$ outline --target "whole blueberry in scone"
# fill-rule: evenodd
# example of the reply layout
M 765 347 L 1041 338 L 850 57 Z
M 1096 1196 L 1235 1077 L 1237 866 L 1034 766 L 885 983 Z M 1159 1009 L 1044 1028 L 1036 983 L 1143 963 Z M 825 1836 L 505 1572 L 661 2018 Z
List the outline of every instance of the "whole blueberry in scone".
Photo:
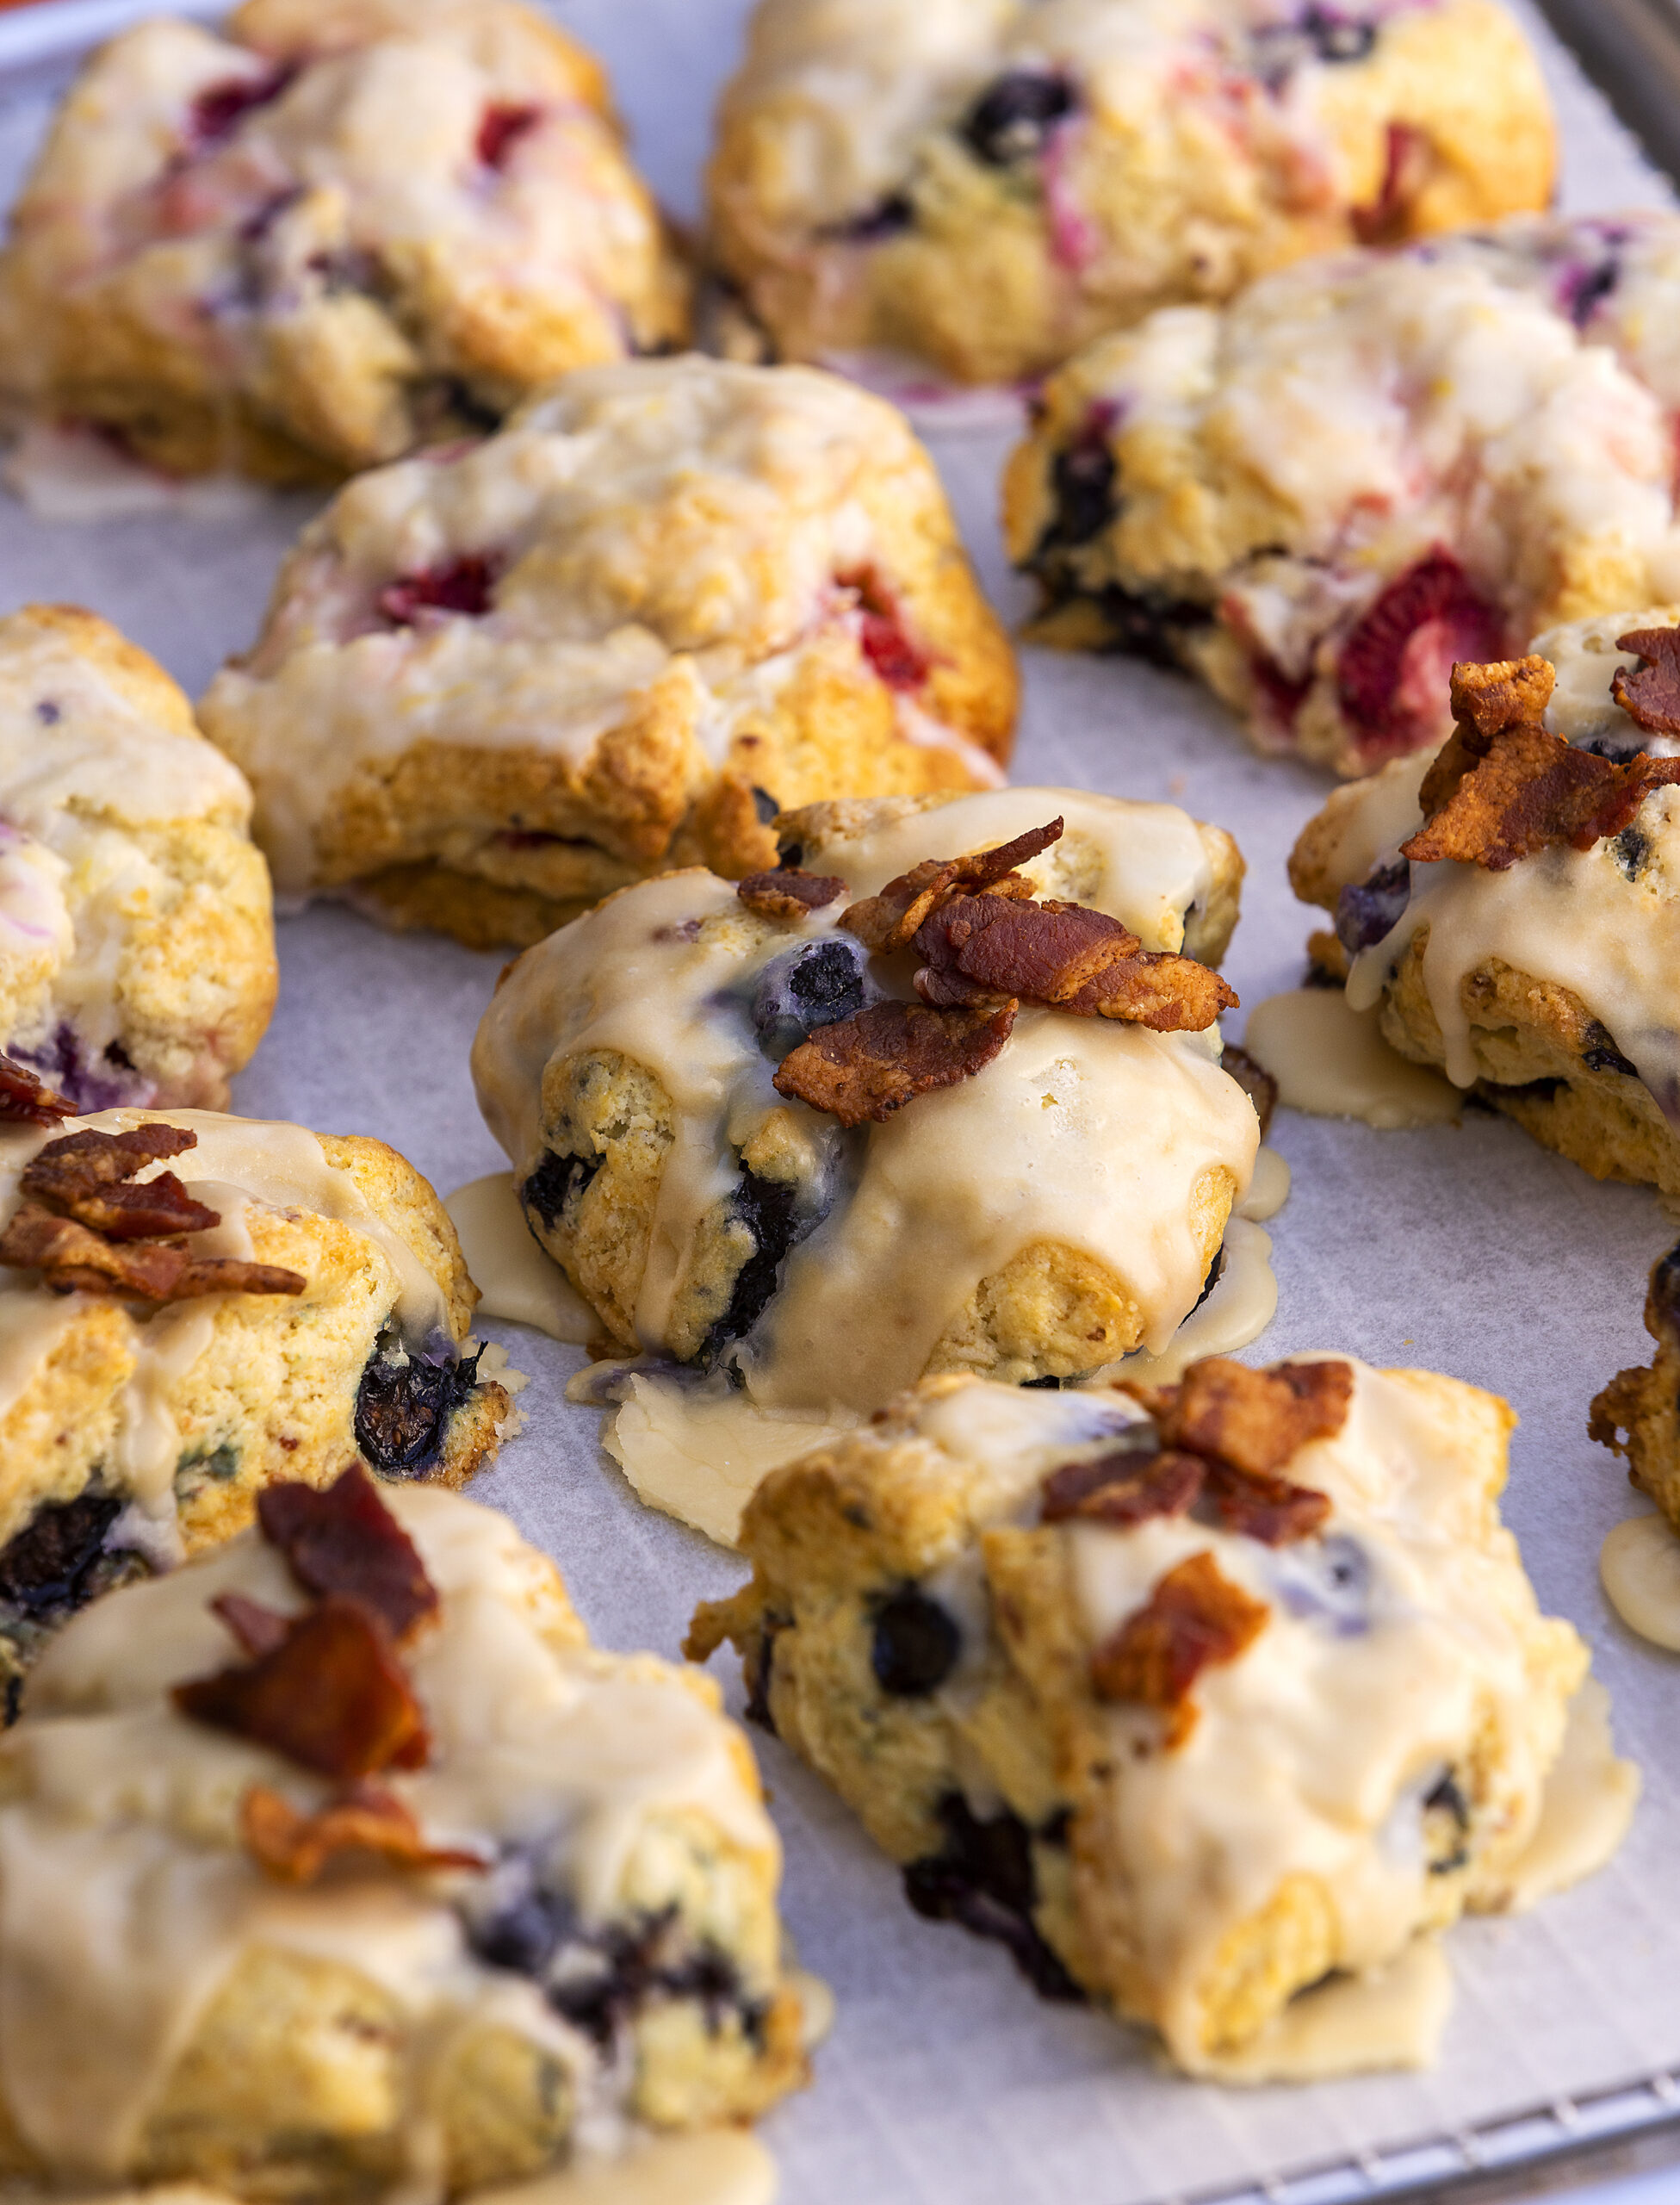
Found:
M 530 942 L 625 882 L 697 860 L 735 876 L 775 862 L 774 814 L 821 797 L 970 788 L 995 782 L 1013 736 L 1018 683 L 1009 643 L 976 583 L 931 460 L 896 410 L 834 376 L 685 357 L 577 370 L 530 402 L 488 441 L 413 459 L 357 479 L 307 530 L 282 569 L 261 638 L 216 678 L 200 707 L 206 729 L 247 772 L 257 792 L 256 831 L 286 892 L 347 889 L 391 923 L 437 927 L 471 943 Z
M 1451 727 L 1447 679 L 1454 662 L 1503 659 L 1553 624 L 1680 596 L 1671 422 L 1680 401 L 1680 372 L 1659 340 L 1680 290 L 1680 218 L 1648 211 L 1614 219 L 1522 219 L 1404 248 L 1333 256 L 1262 278 L 1224 308 L 1178 308 L 1089 346 L 1050 381 L 1005 478 L 1006 525 L 1012 557 L 1041 585 L 1040 640 L 1132 653 L 1196 671 L 1238 715 L 1257 748 L 1301 755 L 1350 777 L 1442 740 Z
M 1568 1623 L 1543 1617 L 1497 1508 L 1513 1417 L 1503 1401 L 1450 1378 L 1315 1355 L 1260 1370 L 1209 1357 L 1169 1388 L 1023 1393 L 956 1376 L 927 1380 L 861 1428 L 771 1472 L 747 1507 L 740 1540 L 755 1570 L 741 1593 L 697 1611 L 688 1649 L 702 1660 L 728 1637 L 743 1654 L 751 1711 L 833 1784 L 903 1872 L 916 1910 L 1001 1941 L 1043 1995 L 1089 2000 L 1157 2032 L 1173 2061 L 1190 2072 L 1257 2083 L 1429 2060 L 1451 1994 L 1430 1935 L 1469 1912 L 1517 1908 L 1601 1864 L 1627 1826 L 1638 1773 L 1614 1758 L 1585 1645 Z
M 1289 867 L 1298 895 L 1332 914 L 1335 929 L 1312 936 L 1311 958 L 1358 1011 L 1379 1006 L 1382 1034 L 1408 1058 L 1435 1066 L 1595 1176 L 1680 1188 L 1680 614 L 1669 606 L 1582 621 L 1550 630 L 1523 659 L 1455 666 L 1450 684 L 1456 729 L 1441 748 L 1396 761 L 1371 780 L 1336 792 L 1299 836 Z
M 544 16 L 513 0 L 245 0 L 220 31 L 164 16 L 125 32 L 94 54 L 73 84 L 15 208 L 0 270 L 0 390 L 15 409 L 98 429 L 135 457 L 174 475 L 232 468 L 274 481 L 326 480 L 493 419 L 532 387 L 570 366 L 679 342 L 686 332 L 685 284 L 646 189 L 629 163 L 599 64 Z
M 187 2181 L 305 2205 L 372 2205 L 400 2189 L 437 2200 L 563 2169 L 583 2176 L 635 2152 L 670 2196 L 696 2194 L 769 2196 L 765 2156 L 750 2138 L 710 2139 L 687 2159 L 661 2134 L 741 2123 L 805 2079 L 803 2007 L 781 1960 L 779 1850 L 744 1738 L 721 1714 L 716 1688 L 650 1655 L 593 1649 L 553 1564 L 492 1512 L 435 1488 L 379 1487 L 356 1464 L 325 1489 L 278 1482 L 260 1496 L 256 1526 L 164 1580 L 120 1590 L 69 1624 L 34 1672 L 24 1717 L 0 1743 L 0 1973 L 27 2000 L 28 2026 L 0 2030 L 0 2165 L 12 2178 L 93 2192 Z
M 249 1059 L 270 1018 L 277 982 L 268 870 L 250 839 L 251 791 L 240 774 L 198 731 L 187 700 L 158 666 L 101 618 L 74 607 L 33 606 L 0 619 L 0 1049 L 27 1062 L 83 1110 L 128 1102 L 226 1106 L 229 1079 Z
M 697 869 L 629 888 L 524 954 L 505 974 L 474 1046 L 474 1079 L 488 1122 L 510 1158 L 530 1227 L 593 1307 L 607 1338 L 662 1376 L 676 1414 L 713 1400 L 781 1414 L 865 1413 L 927 1371 L 966 1370 L 1055 1386 L 1144 1345 L 1159 1351 L 1203 1293 L 1254 1170 L 1262 1132 L 1250 1096 L 1221 1065 L 1217 1015 L 1236 999 L 1212 968 L 1234 923 L 1242 863 L 1230 838 L 1172 808 L 1043 788 L 821 804 L 782 817 L 783 863 L 735 885 Z
M 744 65 L 724 96 L 710 177 L 711 253 L 725 284 L 721 320 L 731 343 L 767 345 L 773 357 L 848 363 L 912 389 L 927 387 L 929 364 L 962 382 L 1010 382 L 1051 369 L 1082 345 L 1164 305 L 1220 300 L 1271 268 L 1357 241 L 1393 243 L 1547 205 L 1554 166 L 1554 133 L 1538 64 L 1515 22 L 1488 0 L 759 0 Z
M 214 1544 L 248 1523 L 258 1494 L 277 1477 L 323 1484 L 359 1453 L 384 1479 L 464 1481 L 493 1454 L 511 1413 L 508 1394 L 463 1347 L 476 1296 L 451 1226 L 430 1185 L 384 1143 L 198 1111 L 115 1110 L 78 1119 L 24 1066 L 0 1058 L 0 1692 L 9 1694 L 51 1630 L 97 1593 Z

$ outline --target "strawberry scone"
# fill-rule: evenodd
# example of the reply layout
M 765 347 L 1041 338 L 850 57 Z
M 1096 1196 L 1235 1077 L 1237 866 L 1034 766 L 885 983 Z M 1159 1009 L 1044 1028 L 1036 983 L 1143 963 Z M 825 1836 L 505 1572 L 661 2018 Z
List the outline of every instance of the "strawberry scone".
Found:
M 277 986 L 270 883 L 263 859 L 250 840 L 251 793 L 241 773 L 197 730 L 188 700 L 158 664 L 98 617 L 75 607 L 34 605 L 0 619 L 0 1049 L 28 1063 L 83 1111 L 132 1102 L 226 1107 L 230 1078 L 249 1060 L 270 1021 Z
M 1299 754 L 1350 777 L 1446 737 L 1451 725 L 1447 676 L 1454 662 L 1499 660 L 1552 624 L 1680 595 L 1674 456 L 1680 376 L 1673 305 L 1680 283 L 1680 217 L 1652 212 L 1610 220 L 1528 219 L 1392 253 L 1354 252 L 1267 276 L 1224 309 L 1180 307 L 1088 348 L 1051 380 L 1005 480 L 1010 554 L 1043 587 L 1040 641 L 1127 651 L 1196 670 L 1238 714 L 1256 748 Z
M 745 319 L 778 356 L 943 375 L 966 382 L 1006 381 L 1045 371 L 1084 343 L 1168 303 L 1224 299 L 1248 280 L 1305 255 L 1362 241 L 1397 241 L 1546 206 L 1554 170 L 1553 127 L 1538 67 L 1517 27 L 1489 0 L 759 0 L 744 67 L 723 97 L 710 179 L 713 256 Z
M 183 476 L 233 468 L 274 481 L 331 478 L 499 417 L 530 388 L 570 366 L 679 342 L 686 331 L 686 288 L 650 197 L 628 160 L 600 65 L 542 16 L 511 0 L 246 0 L 220 32 L 169 16 L 140 23 L 96 53 L 74 84 L 13 213 L 11 244 L 0 258 L 0 394 L 17 413 L 90 425 L 151 466 Z
M 473 945 L 535 941 L 615 888 L 697 860 L 732 878 L 775 863 L 778 811 L 837 796 L 954 792 L 996 783 L 1013 736 L 1018 680 L 1008 639 L 979 592 L 929 457 L 895 409 L 838 378 L 807 370 L 751 368 L 691 357 L 580 370 L 530 402 L 489 440 L 402 462 L 355 480 L 307 529 L 282 572 L 259 643 L 218 675 L 200 707 L 205 729 L 248 773 L 257 792 L 256 831 L 284 892 L 349 890 L 393 924 L 437 927 Z

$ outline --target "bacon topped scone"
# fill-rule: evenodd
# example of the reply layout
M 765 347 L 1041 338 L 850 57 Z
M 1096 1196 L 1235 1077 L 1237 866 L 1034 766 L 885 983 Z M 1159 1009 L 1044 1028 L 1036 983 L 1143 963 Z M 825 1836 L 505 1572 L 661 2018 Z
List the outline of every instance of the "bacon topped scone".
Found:
M 1241 861 L 1230 838 L 1174 809 L 1056 790 L 1024 788 L 930 803 L 901 798 L 815 806 L 783 817 L 784 863 L 735 885 L 695 869 L 625 891 L 523 956 L 505 975 L 474 1047 L 474 1075 L 487 1121 L 510 1158 L 527 1219 L 623 1351 L 648 1355 L 677 1388 L 778 1414 L 865 1413 L 923 1372 L 961 1370 L 1051 1385 L 1169 1339 L 1214 1276 L 1233 1208 L 1248 1192 L 1261 1137 L 1255 1103 L 1221 1065 L 1217 1015 L 1236 998 L 1212 968 L 1234 923 Z
M 1079 345 L 1162 304 L 1221 299 L 1269 268 L 1359 239 L 1395 241 L 1547 205 L 1555 163 L 1553 125 L 1538 66 L 1518 28 L 1494 0 L 1361 0 L 1330 7 L 1290 0 L 759 0 L 742 70 L 723 96 L 710 177 L 713 253 L 737 301 L 782 358 L 843 359 L 926 384 L 929 363 L 961 382 L 1011 381 L 1052 368 Z
M 218 676 L 200 706 L 205 728 L 246 771 L 257 792 L 256 830 L 283 891 L 347 891 L 393 923 L 439 928 L 475 945 L 533 941 L 625 882 L 697 860 L 735 876 L 775 862 L 774 812 L 824 797 L 968 788 L 995 783 L 1013 737 L 1018 683 L 1008 639 L 978 589 L 930 458 L 896 410 L 837 378 L 806 370 L 745 368 L 694 357 L 579 370 L 524 407 L 495 438 L 359 477 L 307 528 L 282 571 L 261 638 Z
M 247 1063 L 270 1021 L 277 986 L 270 883 L 263 859 L 250 841 L 251 793 L 242 776 L 197 730 L 188 700 L 158 664 L 97 616 L 71 606 L 28 606 L 0 619 L 0 1050 L 28 1064 L 84 1111 L 123 1103 L 226 1107 L 230 1078 Z
M 1312 957 L 1359 1011 L 1379 1005 L 1382 1034 L 1405 1056 L 1435 1066 L 1596 1177 L 1647 1182 L 1680 1194 L 1680 612 L 1667 608 L 1584 622 L 1538 637 L 1534 654 L 1519 660 L 1457 666 L 1452 678 L 1456 732 L 1439 751 L 1396 761 L 1367 782 L 1336 792 L 1298 841 L 1289 870 L 1298 895 L 1334 914 L 1335 930 L 1313 936 Z
M 768 2198 L 765 2155 L 746 2137 L 673 2162 L 660 2134 L 744 2121 L 805 2078 L 803 2005 L 781 1960 L 778 1848 L 745 1740 L 721 1714 L 715 1686 L 652 1656 L 593 1649 L 554 1566 L 495 1513 L 436 1488 L 379 1487 L 356 1464 L 325 1490 L 280 1482 L 262 1494 L 256 1526 L 162 1581 L 119 1590 L 70 1623 L 35 1669 L 23 1717 L 0 1744 L 0 2168 L 15 2181 L 86 2196 L 168 2183 L 211 2183 L 250 2200 L 369 2205 L 398 2192 L 429 2205 L 490 2184 L 564 2171 L 586 2178 L 646 2150 L 676 2196 L 722 2196 L 691 2178 L 730 2162 L 748 2178 L 728 2196 Z
M 113 1110 L 78 1120 L 24 1067 L 0 1059 L 0 1699 L 15 1707 L 19 1680 L 52 1629 L 102 1589 L 213 1544 L 249 1521 L 258 1492 L 277 1477 L 322 1484 L 359 1453 L 385 1477 L 462 1482 L 493 1454 L 512 1413 L 508 1394 L 462 1346 L 477 1297 L 449 1220 L 427 1182 L 384 1143 L 205 1112 Z
M 1042 587 L 1038 637 L 1072 647 L 1128 651 L 1196 671 L 1238 715 L 1256 748 L 1298 754 L 1350 777 L 1442 740 L 1450 728 L 1447 675 L 1454 661 L 1503 659 L 1552 624 L 1680 595 L 1672 422 L 1680 407 L 1680 356 L 1665 340 L 1680 292 L 1680 216 L 1643 212 L 1612 220 L 1524 219 L 1403 249 L 1335 255 L 1262 279 L 1225 308 L 1177 308 L 1088 348 L 1046 385 L 1033 429 L 1010 461 L 1004 494 L 1010 554 Z
M 1430 2059 L 1451 1992 L 1430 1935 L 1468 1911 L 1509 1910 L 1600 1865 L 1626 1829 L 1638 1773 L 1613 1757 L 1584 1643 L 1568 1623 L 1543 1617 L 1497 1508 L 1513 1417 L 1503 1401 L 1448 1377 L 1315 1355 L 1259 1371 L 1219 1357 L 1193 1363 L 1175 1387 L 1036 1394 L 953 1376 L 926 1381 L 865 1426 L 772 1472 L 747 1506 L 740 1538 L 755 1574 L 740 1594 L 699 1608 L 688 1647 L 701 1660 L 728 1637 L 743 1654 L 751 1711 L 832 1783 L 895 1860 L 916 1910 L 1002 1941 L 1042 1994 L 1092 2002 L 1156 2031 L 1180 2068 L 1229 2081 L 1298 2080 Z
M 513 0 L 245 0 L 220 30 L 163 16 L 125 31 L 91 57 L 70 91 L 13 213 L 11 241 L 0 258 L 0 395 L 19 413 L 89 427 L 173 476 L 232 469 L 276 481 L 327 480 L 495 419 L 532 388 L 568 367 L 680 343 L 687 331 L 685 284 L 646 189 L 628 162 L 600 65 L 542 14 Z

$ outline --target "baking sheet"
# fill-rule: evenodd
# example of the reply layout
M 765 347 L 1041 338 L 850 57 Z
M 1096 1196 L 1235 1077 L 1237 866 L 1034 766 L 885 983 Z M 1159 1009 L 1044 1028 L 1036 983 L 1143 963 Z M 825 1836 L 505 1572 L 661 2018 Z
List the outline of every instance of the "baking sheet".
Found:
M 1522 1413 L 1507 1508 L 1544 1603 L 1583 1629 L 1615 1700 L 1619 1743 L 1645 1765 L 1646 1796 L 1621 1859 L 1591 1883 L 1519 1921 L 1465 1923 L 1448 1938 L 1459 1996 L 1437 2071 L 1290 2090 L 1228 2093 L 1162 2073 L 1139 2039 L 1090 2014 L 1040 2004 L 998 1950 L 910 1914 L 892 1871 L 828 1792 L 772 1742 L 756 1737 L 787 1852 L 785 1910 L 805 1960 L 835 1987 L 840 2019 L 818 2058 L 816 2086 L 766 2123 L 790 2205 L 1122 2204 L 1231 2188 L 1605 2090 L 1680 2062 L 1680 1935 L 1667 1900 L 1680 1834 L 1680 1669 L 1617 1624 L 1596 1587 L 1598 1541 L 1633 1503 L 1616 1463 L 1584 1438 L 1587 1401 L 1614 1370 L 1645 1357 L 1644 1270 L 1675 1233 L 1647 1190 L 1598 1186 L 1503 1123 L 1472 1114 L 1461 1126 L 1395 1134 L 1282 1114 L 1272 1136 L 1296 1171 L 1293 1197 L 1272 1227 L 1280 1309 L 1254 1359 L 1317 1347 L 1441 1369 L 1507 1394 Z M 466 1052 L 501 960 L 428 938 L 389 936 L 339 910 L 319 907 L 281 922 L 282 995 L 273 1028 L 234 1092 L 239 1109 L 392 1140 L 445 1191 L 503 1163 L 474 1109 Z M 1291 898 L 1282 861 L 1324 787 L 1305 769 L 1252 758 L 1217 706 L 1187 683 L 1140 666 L 1030 652 L 1016 777 L 1178 802 L 1237 833 L 1250 868 L 1229 973 L 1248 1003 L 1298 981 L 1308 916 Z M 530 1376 L 527 1430 L 475 1489 L 558 1556 L 592 1629 L 605 1644 L 676 1651 L 693 1604 L 739 1581 L 740 1562 L 636 1504 L 595 1442 L 596 1419 L 561 1399 L 580 1355 L 518 1326 L 488 1326 Z M 33 597 L 84 601 L 118 622 L 195 693 L 225 652 L 251 641 L 276 562 L 313 500 L 267 499 L 242 518 L 49 525 L 0 497 L 0 606 Z M 679 213 L 693 214 L 712 94 L 735 54 L 745 0 L 568 0 L 560 16 L 607 56 L 654 182 Z M 1565 125 L 1565 206 L 1590 211 L 1671 197 L 1556 40 L 1529 14 Z M 1001 437 L 933 438 L 987 586 L 1012 616 L 1026 595 L 1004 568 L 994 513 Z M 36 86 L 57 9 L 6 19 L 18 76 L 0 109 L 0 188 L 7 196 L 46 113 Z

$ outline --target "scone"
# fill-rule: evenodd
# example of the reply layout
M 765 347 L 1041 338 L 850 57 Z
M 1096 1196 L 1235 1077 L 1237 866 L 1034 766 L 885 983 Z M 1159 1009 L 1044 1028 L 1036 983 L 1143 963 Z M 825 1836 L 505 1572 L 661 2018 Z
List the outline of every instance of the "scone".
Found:
M 188 700 L 158 666 L 100 618 L 72 606 L 32 606 L 0 619 L 0 1050 L 32 1065 L 83 1110 L 124 1103 L 226 1107 L 230 1077 L 245 1065 L 269 1024 L 277 984 L 268 870 L 250 839 L 251 792 L 242 776 L 197 730 Z
M 1645 1327 L 1657 1345 L 1652 1364 L 1621 1370 L 1593 1401 L 1589 1420 L 1590 1436 L 1626 1458 L 1631 1483 L 1651 1497 L 1673 1528 L 1680 1531 L 1680 1246 L 1658 1259 L 1651 1271 L 1644 1314 Z
M 688 1647 L 701 1660 L 729 1637 L 744 1655 L 753 1711 L 834 1785 L 904 1873 L 912 1905 L 1001 1940 L 1048 1996 L 1086 1997 L 1157 2031 L 1179 2066 L 1235 2080 L 1286 2079 L 1427 2058 L 1446 2004 L 1439 1964 L 1417 1941 L 1468 1910 L 1502 1910 L 1597 1865 L 1626 1826 L 1637 1777 L 1611 1757 L 1597 1707 L 1587 1705 L 1566 1757 L 1595 1768 L 1570 1845 L 1547 1802 L 1547 1872 L 1526 1862 L 1589 1653 L 1569 1624 L 1543 1618 L 1497 1508 L 1513 1417 L 1503 1401 L 1448 1377 L 1317 1357 L 1258 1371 L 1218 1357 L 1192 1364 L 1177 1388 L 1038 1395 L 952 1376 L 926 1382 L 862 1429 L 772 1473 L 747 1508 L 741 1537 L 755 1575 L 735 1598 L 699 1608 Z
M 117 1110 L 76 1120 L 22 1067 L 0 1060 L 0 1699 L 10 1694 L 48 1629 L 111 1582 L 191 1554 L 248 1524 L 258 1492 L 278 1477 L 323 1484 L 359 1452 L 384 1476 L 462 1482 L 493 1454 L 511 1413 L 508 1393 L 461 1351 L 476 1297 L 449 1221 L 428 1183 L 384 1143 L 203 1112 Z
M 822 797 L 968 788 L 996 782 L 1013 735 L 1018 683 L 1008 640 L 979 592 L 931 462 L 898 413 L 838 379 L 807 370 L 751 369 L 690 357 L 577 371 L 532 401 L 487 443 L 389 467 L 353 481 L 307 530 L 282 570 L 259 643 L 217 676 L 200 707 L 206 729 L 245 769 L 257 789 L 257 833 L 286 892 L 350 888 L 394 924 L 437 926 L 470 943 L 532 942 L 618 885 L 696 860 L 735 875 L 775 863 L 774 812 Z
M 685 284 L 647 190 L 628 162 L 600 65 L 537 10 L 511 0 L 244 0 L 220 32 L 167 16 L 137 25 L 97 51 L 71 88 L 12 214 L 11 242 L 0 259 L 0 395 L 16 413 L 88 424 L 142 461 L 177 476 L 233 468 L 275 482 L 329 479 L 496 419 L 523 394 L 564 369 L 682 341 L 687 325 Z
M 712 252 L 736 300 L 783 358 L 887 354 L 965 382 L 1011 381 L 1052 368 L 1077 346 L 1163 305 L 1225 298 L 1249 278 L 1302 256 L 1362 240 L 1394 241 L 1546 206 L 1555 165 L 1553 122 L 1536 62 L 1515 24 L 1492 0 L 1396 0 L 1343 9 L 1235 0 L 759 0 L 743 68 L 723 97 L 710 178 Z
M 527 1219 L 622 1351 L 649 1354 L 768 1410 L 870 1409 L 926 1371 L 962 1370 L 1052 1384 L 1168 1338 L 1202 1292 L 1260 1143 L 1255 1106 L 1220 1065 L 1217 1012 L 1236 999 L 1211 969 L 1234 924 L 1241 861 L 1229 837 L 1174 809 L 1038 787 L 944 800 L 885 799 L 819 805 L 782 817 L 784 865 L 737 885 L 697 868 L 627 890 L 523 956 L 505 973 L 474 1045 L 474 1078 L 487 1121 L 511 1161 Z
M 1038 578 L 1045 598 L 1040 640 L 1133 653 L 1195 670 L 1238 715 L 1256 748 L 1296 753 L 1351 776 L 1447 736 L 1451 662 L 1504 657 L 1549 624 L 1680 595 L 1671 421 L 1680 403 L 1680 354 L 1665 339 L 1680 289 L 1680 216 L 1646 213 L 1611 220 L 1526 220 L 1405 249 L 1333 256 L 1262 279 L 1226 308 L 1176 308 L 1086 350 L 1046 385 L 1033 429 L 1009 462 L 1004 495 L 1010 555 Z
M 262 1495 L 257 1527 L 169 1578 L 119 1591 L 71 1623 L 34 1671 L 24 1717 L 0 1744 L 0 2168 L 80 2195 L 127 2183 L 208 2181 L 245 2198 L 341 2205 L 403 2195 L 425 2200 L 619 2155 L 648 2131 L 743 2120 L 803 2079 L 803 2005 L 782 1966 L 776 1898 L 780 1854 L 744 1738 L 719 1712 L 716 1688 L 649 1655 L 594 1650 L 553 1566 L 497 1514 L 443 1491 L 379 1488 L 356 1465 L 325 1491 L 279 1483 Z
M 1453 670 L 1456 733 L 1440 751 L 1395 761 L 1368 782 L 1336 792 L 1299 839 L 1289 864 L 1296 894 L 1334 914 L 1336 931 L 1313 936 L 1311 954 L 1359 1011 L 1380 1003 L 1382 1033 L 1405 1057 L 1435 1066 L 1594 1175 L 1680 1189 L 1680 761 L 1671 755 L 1680 724 L 1680 616 L 1671 609 L 1587 622 L 1541 637 L 1528 658 Z

